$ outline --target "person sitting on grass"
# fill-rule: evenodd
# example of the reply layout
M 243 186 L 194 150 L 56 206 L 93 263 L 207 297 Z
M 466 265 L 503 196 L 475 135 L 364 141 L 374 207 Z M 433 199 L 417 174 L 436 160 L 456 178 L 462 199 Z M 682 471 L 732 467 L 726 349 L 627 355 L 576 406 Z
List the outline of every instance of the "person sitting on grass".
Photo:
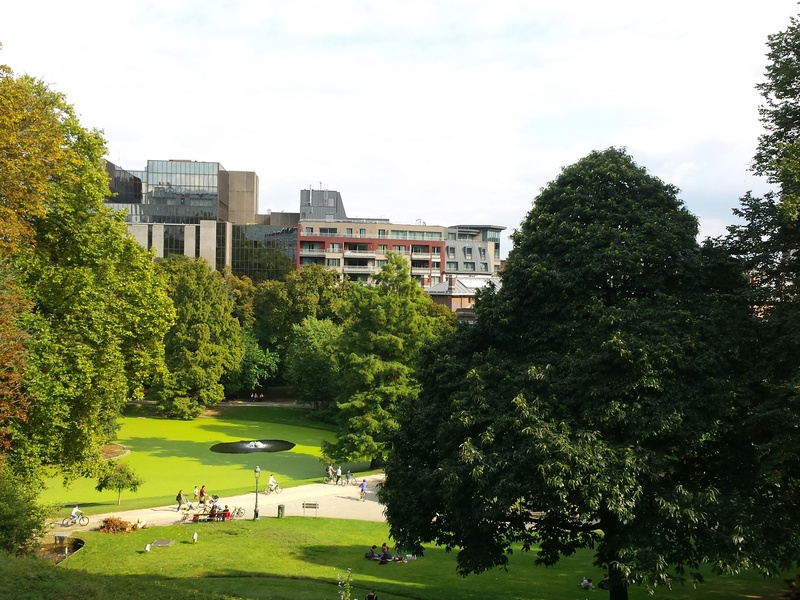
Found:
M 377 548 L 377 545 L 372 545 L 370 549 L 366 552 L 365 557 L 369 560 L 373 560 L 378 561 L 382 559 L 380 553 L 376 552 Z
M 369 594 L 365 597 L 365 600 L 378 600 L 377 594 L 376 594 L 375 590 L 370 590 Z

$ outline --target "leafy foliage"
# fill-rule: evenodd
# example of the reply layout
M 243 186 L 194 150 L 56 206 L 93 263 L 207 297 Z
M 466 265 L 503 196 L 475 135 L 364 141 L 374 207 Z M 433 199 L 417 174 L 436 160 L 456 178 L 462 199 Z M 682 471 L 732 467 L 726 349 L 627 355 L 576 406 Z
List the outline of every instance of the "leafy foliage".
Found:
M 302 323 L 294 325 L 293 334 L 287 352 L 285 378 L 291 384 L 293 392 L 301 401 L 313 404 L 316 409 L 330 408 L 339 385 L 339 370 L 336 351 L 342 332 L 342 327 L 328 319 L 319 320 L 312 317 L 306 317 Z
M 20 555 L 33 553 L 38 546 L 38 542 L 45 531 L 45 520 L 48 514 L 48 508 L 38 504 L 38 482 L 18 475 L 6 467 L 0 467 L 0 496 L 3 500 L 0 504 L 0 550 L 7 553 Z
M 450 330 L 454 320 L 452 313 L 441 311 L 410 276 L 408 263 L 401 255 L 389 253 L 386 264 L 376 277 L 374 286 L 356 286 L 351 290 L 345 310 L 344 329 L 338 344 L 339 379 L 337 405 L 341 431 L 336 444 L 323 444 L 324 453 L 334 458 L 348 459 L 371 458 L 373 467 L 383 463 L 388 435 L 396 428 L 396 408 L 400 403 L 414 399 L 418 389 L 414 367 L 422 345 Z
M 257 285 L 254 302 L 255 318 L 254 332 L 262 348 L 278 353 L 281 366 L 286 366 L 286 358 L 294 326 L 301 323 L 307 316 L 319 319 L 330 319 L 336 322 L 341 322 L 340 312 L 350 285 L 340 280 L 338 274 L 331 270 L 317 265 L 309 265 L 300 270 L 295 270 L 288 273 L 284 281 L 271 280 L 263 281 Z
M 180 255 L 172 255 L 156 263 L 158 268 L 168 279 L 168 291 L 176 310 L 177 320 L 164 337 L 166 369 L 158 375 L 151 390 L 158 402 L 160 408 L 167 413 L 182 418 L 189 418 L 199 415 L 205 407 L 213 406 L 224 399 L 223 377 L 241 368 L 245 350 L 239 322 L 233 315 L 234 302 L 222 276 L 201 259 L 193 259 Z
M 99 492 L 107 490 L 114 490 L 118 492 L 118 506 L 121 502 L 121 494 L 123 490 L 129 490 L 135 493 L 144 482 L 134 471 L 128 464 L 116 461 L 112 461 L 105 464 L 103 471 L 98 479 L 95 489 Z
M 720 496 L 730 488 L 729 468 L 716 445 L 730 435 L 739 392 L 737 329 L 749 316 L 735 304 L 744 281 L 736 265 L 711 244 L 701 249 L 696 242 L 697 222 L 677 198 L 677 189 L 647 174 L 624 151 L 613 149 L 593 153 L 567 169 L 541 192 L 514 239 L 499 292 L 483 294 L 476 307 L 478 321 L 426 349 L 421 360 L 419 398 L 402 403 L 382 494 L 393 536 L 401 547 L 419 552 L 426 541 L 458 549 L 459 571 L 465 575 L 504 565 L 516 543 L 526 550 L 540 544 L 539 561 L 549 565 L 581 548 L 597 548 L 596 561 L 613 575 L 612 598 L 624 598 L 628 583 L 669 584 L 703 561 L 709 552 L 731 550 L 731 522 L 721 523 Z
M 163 357 L 161 338 L 173 315 L 161 281 L 154 274 L 151 258 L 128 234 L 121 216 L 111 215 L 102 205 L 108 193 L 108 177 L 104 168 L 105 144 L 99 132 L 85 130 L 63 97 L 28 77 L 15 78 L 5 70 L 1 88 L 9 94 L 11 107 L 19 113 L 4 114 L 4 123 L 10 123 L 11 144 L 2 158 L 5 170 L 14 174 L 15 183 L 4 182 L 4 206 L 13 208 L 27 231 L 15 239 L 14 280 L 34 307 L 20 323 L 29 336 L 27 361 L 23 377 L 24 391 L 29 400 L 25 421 L 12 422 L 12 443 L 8 460 L 14 469 L 31 473 L 42 463 L 57 465 L 68 478 L 92 471 L 101 446 L 113 438 L 120 406 L 129 397 L 141 397 L 144 385 Z M 15 194 L 27 194 L 31 208 L 20 209 Z

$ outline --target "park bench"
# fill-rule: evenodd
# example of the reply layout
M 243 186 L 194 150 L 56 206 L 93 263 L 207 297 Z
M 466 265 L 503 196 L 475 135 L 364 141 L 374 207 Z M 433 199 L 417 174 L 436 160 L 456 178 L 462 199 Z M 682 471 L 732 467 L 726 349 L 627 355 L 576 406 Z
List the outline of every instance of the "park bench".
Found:
M 310 510 L 314 510 L 315 512 L 315 516 L 318 516 L 319 503 L 317 502 L 303 502 L 302 504 L 303 514 L 305 517 L 305 513 L 307 509 Z

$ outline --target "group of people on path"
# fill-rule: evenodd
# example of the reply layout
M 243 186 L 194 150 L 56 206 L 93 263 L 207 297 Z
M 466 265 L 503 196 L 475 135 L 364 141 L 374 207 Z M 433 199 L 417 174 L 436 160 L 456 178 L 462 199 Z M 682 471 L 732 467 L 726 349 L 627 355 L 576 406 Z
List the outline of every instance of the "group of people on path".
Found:
M 177 507 L 175 511 L 180 511 L 185 504 L 187 510 L 195 510 L 195 505 L 209 508 L 208 515 L 209 520 L 227 520 L 231 519 L 231 513 L 227 505 L 223 506 L 219 501 L 219 496 L 209 496 L 204 485 L 199 488 L 195 484 L 193 492 L 193 497 L 191 500 L 187 498 L 182 489 L 180 489 L 176 496 Z
M 325 471 L 326 475 L 326 482 L 337 485 L 356 484 L 356 479 L 349 468 L 343 476 L 341 464 L 334 469 L 332 463 L 328 463 Z
M 210 503 L 212 504 L 216 504 L 208 494 L 204 485 L 199 488 L 195 485 L 194 487 L 192 500 L 187 499 L 186 495 L 181 488 L 176 496 L 177 507 L 176 511 L 180 511 L 185 504 L 188 510 L 193 510 L 196 504 L 204 506 Z M 218 500 L 215 497 L 213 500 Z

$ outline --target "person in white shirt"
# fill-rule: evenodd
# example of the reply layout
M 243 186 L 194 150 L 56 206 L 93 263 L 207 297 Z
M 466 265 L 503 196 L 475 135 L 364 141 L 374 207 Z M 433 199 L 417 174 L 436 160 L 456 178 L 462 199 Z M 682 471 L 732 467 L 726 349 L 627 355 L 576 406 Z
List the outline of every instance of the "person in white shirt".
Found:
M 274 491 L 275 488 L 278 484 L 277 480 L 274 478 L 274 474 L 271 474 L 268 481 L 268 487 L 270 491 Z

